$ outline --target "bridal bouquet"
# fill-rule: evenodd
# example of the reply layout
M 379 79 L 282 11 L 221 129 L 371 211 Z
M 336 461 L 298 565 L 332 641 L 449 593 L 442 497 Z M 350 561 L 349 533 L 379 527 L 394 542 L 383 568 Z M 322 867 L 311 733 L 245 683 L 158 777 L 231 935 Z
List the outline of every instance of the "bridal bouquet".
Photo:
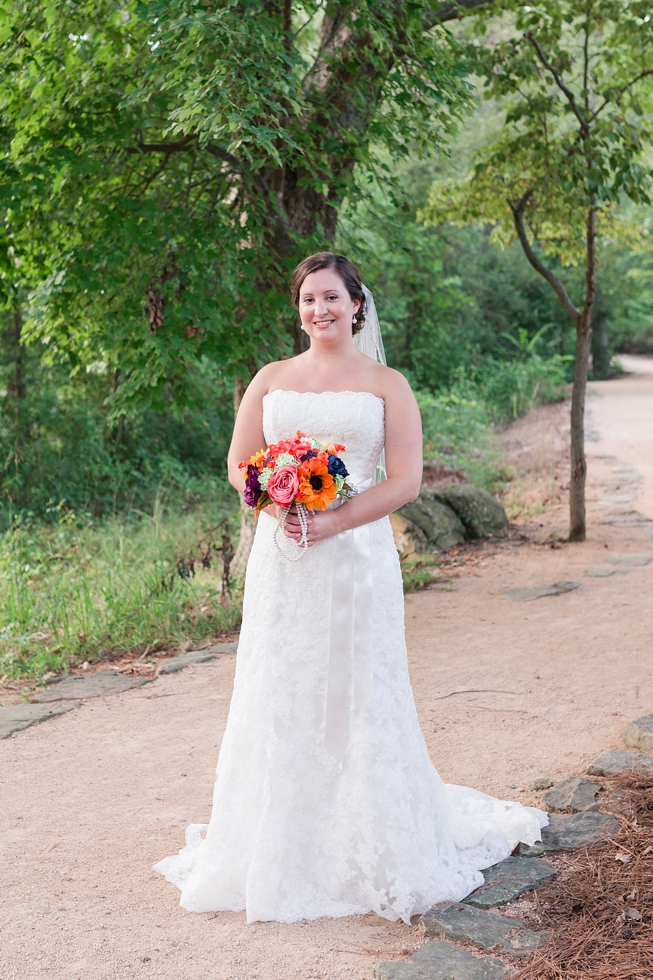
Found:
M 357 491 L 347 482 L 348 472 L 339 454 L 346 448 L 339 444 L 325 444 L 298 431 L 295 438 L 282 441 L 256 453 L 238 465 L 244 472 L 245 486 L 244 501 L 258 512 L 273 502 L 283 508 L 275 532 L 275 542 L 280 553 L 290 560 L 298 560 L 308 546 L 306 511 L 315 509 L 324 510 L 338 498 L 346 500 L 354 496 Z M 285 523 L 288 512 L 294 503 L 302 529 L 299 554 L 292 558 L 282 552 L 277 539 L 279 529 L 285 534 Z

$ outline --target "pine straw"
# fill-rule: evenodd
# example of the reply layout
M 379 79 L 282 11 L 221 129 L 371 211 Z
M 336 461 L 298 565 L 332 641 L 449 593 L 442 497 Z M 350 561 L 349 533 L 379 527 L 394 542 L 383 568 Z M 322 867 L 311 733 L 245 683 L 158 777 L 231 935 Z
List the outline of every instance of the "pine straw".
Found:
M 528 958 L 528 962 L 512 980 L 651 980 L 653 976 L 653 777 L 637 773 L 620 777 L 612 782 L 609 807 L 620 819 L 621 831 L 607 842 L 556 857 L 555 863 L 559 870 L 558 878 L 536 892 L 537 912 L 532 926 L 552 930 L 548 944 Z

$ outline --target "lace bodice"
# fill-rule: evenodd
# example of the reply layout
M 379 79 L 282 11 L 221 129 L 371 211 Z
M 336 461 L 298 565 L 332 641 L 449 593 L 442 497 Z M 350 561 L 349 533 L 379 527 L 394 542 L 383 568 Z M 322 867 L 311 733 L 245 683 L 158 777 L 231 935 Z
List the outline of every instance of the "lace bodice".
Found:
M 263 428 L 267 445 L 295 436 L 297 429 L 324 442 L 345 444 L 347 450 L 341 455 L 355 485 L 359 490 L 370 486 L 374 479 L 375 468 L 385 441 L 385 405 L 384 400 L 369 392 L 344 391 L 340 392 L 298 392 L 278 389 L 263 397 Z

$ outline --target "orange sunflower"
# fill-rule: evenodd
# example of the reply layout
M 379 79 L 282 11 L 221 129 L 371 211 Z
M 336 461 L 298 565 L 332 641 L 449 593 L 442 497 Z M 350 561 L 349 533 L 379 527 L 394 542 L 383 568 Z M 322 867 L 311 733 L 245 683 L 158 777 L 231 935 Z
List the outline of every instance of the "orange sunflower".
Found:
M 329 473 L 326 461 L 318 457 L 305 461 L 299 468 L 299 491 L 296 499 L 304 504 L 310 510 L 316 509 L 323 510 L 337 498 L 337 488 L 333 478 Z

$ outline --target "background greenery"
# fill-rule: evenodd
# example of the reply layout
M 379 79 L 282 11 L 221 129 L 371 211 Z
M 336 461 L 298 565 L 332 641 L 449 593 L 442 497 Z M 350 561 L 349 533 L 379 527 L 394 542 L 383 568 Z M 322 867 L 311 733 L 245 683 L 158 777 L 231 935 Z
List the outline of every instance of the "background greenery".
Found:
M 0 2 L 0 295 L 0 677 L 35 676 L 98 656 L 102 650 L 139 650 L 232 630 L 239 618 L 238 582 L 232 600 L 221 594 L 219 562 L 159 587 L 206 529 L 227 515 L 235 544 L 238 500 L 226 481 L 225 457 L 233 421 L 234 386 L 267 360 L 291 354 L 302 340 L 285 286 L 294 262 L 308 251 L 331 245 L 356 261 L 380 311 L 388 361 L 411 380 L 422 411 L 427 462 L 459 470 L 489 489 L 500 487 L 503 476 L 491 447 L 493 427 L 508 423 L 543 401 L 558 398 L 573 369 L 574 331 L 552 290 L 527 264 L 517 242 L 501 249 L 492 239 L 492 225 L 424 224 L 432 185 L 468 168 L 506 116 L 500 100 L 480 102 L 457 43 L 460 33 L 421 29 L 434 4 L 360 3 L 356 31 L 320 63 L 326 21 L 339 25 L 343 4 L 292 3 L 292 23 L 283 21 L 286 5 L 248 0 L 230 4 L 73 2 L 58 4 Z M 615 208 L 635 234 L 602 247 L 596 315 L 606 327 L 610 352 L 653 352 L 653 258 L 648 240 L 650 208 L 619 202 Z M 312 66 L 329 75 L 326 89 L 305 84 Z M 572 266 L 563 272 L 569 289 L 581 288 L 582 272 Z

